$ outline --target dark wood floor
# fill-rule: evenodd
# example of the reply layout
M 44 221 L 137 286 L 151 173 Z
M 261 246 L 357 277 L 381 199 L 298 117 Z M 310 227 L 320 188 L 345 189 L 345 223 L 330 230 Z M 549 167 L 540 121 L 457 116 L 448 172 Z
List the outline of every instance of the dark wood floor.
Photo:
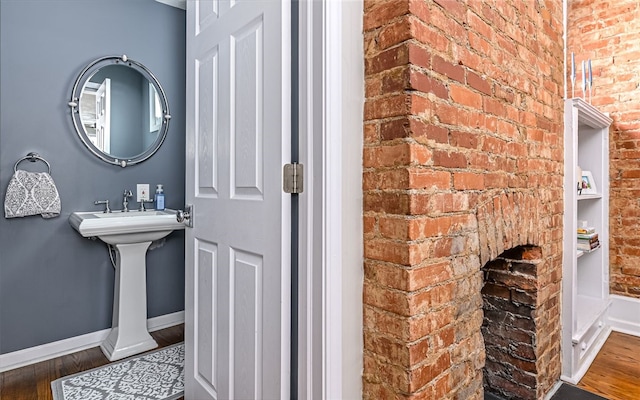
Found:
M 615 332 L 613 332 L 601 350 L 588 371 L 577 386 L 612 400 L 640 400 L 640 338 Z M 53 400 L 50 385 L 51 381 L 72 374 L 104 365 L 109 363 L 99 348 L 95 347 L 90 349 L 9 371 L 0 374 L 0 400 Z M 184 340 L 184 325 L 169 328 L 153 332 L 152 335 L 161 348 Z
M 612 400 L 640 400 L 640 337 L 613 332 L 610 336 L 585 375 L 577 386 Z
M 90 349 L 8 371 L 0 374 L 0 400 L 53 400 L 50 383 L 58 378 L 105 365 L 109 363 L 108 359 L 104 356 L 98 346 Z M 158 343 L 160 348 L 184 341 L 184 324 L 175 326 L 150 333 Z

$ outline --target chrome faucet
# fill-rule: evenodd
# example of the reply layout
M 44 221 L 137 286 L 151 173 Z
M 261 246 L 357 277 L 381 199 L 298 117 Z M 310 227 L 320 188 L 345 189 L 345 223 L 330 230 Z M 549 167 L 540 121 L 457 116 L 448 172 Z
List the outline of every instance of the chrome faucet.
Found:
M 140 204 L 140 206 L 138 210 L 142 212 L 146 211 L 148 209 L 145 207 L 145 203 L 153 203 L 153 200 L 147 200 L 141 199 Z
M 133 195 L 131 190 L 126 190 L 125 188 L 123 195 L 123 207 L 122 211 L 124 212 L 128 212 L 129 211 L 128 206 L 128 198 L 131 198 L 132 196 Z
M 106 204 L 105 205 L 105 210 L 102 212 L 107 213 L 111 213 L 111 210 L 109 206 L 109 200 L 102 200 L 98 201 L 94 201 L 94 205 Z

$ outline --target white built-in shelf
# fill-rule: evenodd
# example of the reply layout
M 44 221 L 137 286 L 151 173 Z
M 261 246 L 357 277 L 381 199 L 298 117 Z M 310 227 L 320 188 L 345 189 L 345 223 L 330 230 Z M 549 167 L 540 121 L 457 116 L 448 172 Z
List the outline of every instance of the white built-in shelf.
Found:
M 580 343 L 583 339 L 586 332 L 595 324 L 601 319 L 604 312 L 610 303 L 610 299 L 605 299 L 582 295 L 578 295 L 577 297 L 575 306 L 577 310 L 577 327 L 572 336 L 572 340 L 574 344 Z
M 609 197 L 609 126 L 613 120 L 590 104 L 581 99 L 569 99 L 565 101 L 564 136 L 564 209 L 562 299 L 562 375 L 572 381 L 579 381 L 598 351 L 608 331 L 607 313 L 609 302 Z M 576 239 L 578 221 L 585 221 L 598 232 L 599 246 L 589 251 L 578 250 Z M 578 194 L 576 178 L 581 171 L 591 171 L 599 193 L 593 194 Z
M 602 194 L 585 194 L 583 195 L 578 195 L 577 198 L 578 201 L 583 200 L 587 200 L 600 199 L 603 197 Z
M 569 100 L 578 112 L 578 121 L 576 121 L 578 125 L 584 125 L 594 127 L 608 127 L 613 121 L 609 116 L 601 112 L 592 105 L 579 98 L 574 98 Z
M 602 247 L 600 245 L 590 250 L 577 250 L 577 258 L 579 258 L 585 254 L 593 253 L 593 252 L 598 250 Z

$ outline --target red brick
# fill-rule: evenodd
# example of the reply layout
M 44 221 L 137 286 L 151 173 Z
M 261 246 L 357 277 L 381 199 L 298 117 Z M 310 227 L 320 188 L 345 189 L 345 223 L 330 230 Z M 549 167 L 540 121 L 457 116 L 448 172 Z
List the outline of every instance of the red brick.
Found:
M 491 95 L 491 86 L 488 81 L 477 74 L 471 71 L 467 71 L 467 84 L 473 88 L 487 95 Z
M 383 3 L 378 1 L 373 2 L 377 7 L 369 9 L 365 14 L 364 19 L 363 28 L 365 31 L 377 28 L 387 24 L 390 21 L 399 16 L 404 15 L 408 12 L 409 6 L 409 0 L 393 0 L 391 1 L 387 1 Z
M 363 175 L 363 190 L 367 191 L 374 190 L 382 190 L 405 189 L 410 183 L 410 177 L 406 169 L 402 168 L 400 169 L 396 169 L 377 171 L 365 171 Z
M 364 349 L 379 354 L 385 354 L 385 359 L 389 362 L 396 365 L 403 365 L 409 363 L 410 355 L 408 347 L 397 339 L 377 334 L 374 332 L 365 332 L 364 339 Z
M 503 140 L 499 138 L 489 136 L 485 136 L 483 142 L 482 146 L 482 150 L 489 153 L 498 154 L 502 154 L 506 153 L 507 147 L 507 143 Z
M 494 41 L 494 33 L 492 28 L 472 11 L 467 11 L 467 19 L 469 26 L 470 30 L 477 32 L 481 35 L 486 39 L 490 41 Z
M 467 72 L 470 70 L 476 71 L 479 73 L 485 73 L 489 65 L 486 61 L 486 59 L 465 46 L 455 46 L 455 52 L 459 58 L 459 62 L 468 68 Z
M 399 19 L 381 28 L 376 40 L 377 46 L 380 50 L 383 50 L 408 40 L 411 38 L 410 28 L 411 26 L 408 16 L 404 16 Z
M 363 230 L 365 234 L 366 235 L 374 236 L 376 229 L 376 221 L 374 217 L 367 216 L 363 216 Z
M 467 159 L 465 153 L 455 152 L 451 152 L 440 150 L 434 150 L 433 155 L 433 162 L 434 166 L 440 166 L 450 168 L 467 168 Z
M 364 167 L 382 167 L 406 165 L 410 162 L 411 148 L 407 143 L 401 143 L 386 146 L 368 147 L 364 149 L 363 163 Z
M 405 116 L 400 118 L 384 122 L 380 124 L 380 139 L 387 141 L 407 137 L 409 129 L 409 122 Z
M 493 47 L 490 42 L 480 35 L 474 32 L 468 32 L 468 38 L 470 47 L 482 56 L 487 57 L 491 56 L 493 51 Z
M 494 188 L 498 189 L 501 188 L 508 187 L 509 183 L 509 176 L 504 173 L 489 173 L 484 175 L 484 184 L 485 188 Z
M 431 69 L 431 55 L 427 49 L 423 47 L 417 45 L 413 43 L 409 43 L 408 47 L 409 53 L 409 63 L 415 66 L 425 69 Z
M 365 193 L 363 197 L 363 208 L 365 212 L 373 212 L 397 214 L 409 214 L 412 199 L 408 194 L 404 193 L 382 192 L 377 193 Z
M 433 78 L 428 76 L 421 72 L 416 70 L 410 70 L 410 84 L 412 89 L 418 90 L 425 93 L 432 93 L 439 97 L 444 99 L 448 98 L 448 91 L 447 87 L 437 80 Z
M 410 0 L 409 5 L 409 9 L 411 14 L 415 16 L 423 22 L 430 23 L 430 18 L 431 20 L 429 6 L 426 2 L 418 0 L 419 1 Z
M 455 307 L 451 306 L 446 306 L 427 313 L 418 315 L 410 320 L 408 330 L 409 340 L 416 340 L 423 337 L 432 332 L 436 331 L 452 324 L 454 320 Z
M 450 89 L 451 99 L 455 102 L 459 104 L 471 107 L 478 109 L 482 109 L 482 96 L 474 91 L 470 90 L 463 86 L 455 85 L 450 85 Z
M 440 354 L 439 357 L 429 364 L 423 365 L 416 369 L 412 374 L 410 384 L 410 390 L 415 390 L 420 388 L 435 378 L 452 365 L 449 353 L 445 351 Z
M 442 282 L 447 281 L 452 278 L 452 272 L 448 262 L 440 262 L 435 264 L 431 264 L 426 266 L 414 269 L 410 269 L 406 271 L 408 276 L 405 281 L 407 284 L 405 290 L 411 291 L 415 291 L 435 285 Z
M 496 116 L 501 117 L 506 115 L 506 110 L 504 105 L 501 101 L 492 98 L 484 97 L 483 100 L 483 108 L 486 113 L 492 114 Z
M 460 125 L 459 122 L 461 118 L 460 116 L 461 112 L 460 109 L 447 103 L 438 103 L 436 106 L 435 114 L 440 122 L 444 124 L 453 125 Z
M 419 42 L 428 44 L 428 48 L 432 51 L 445 53 L 449 51 L 451 44 L 449 38 L 439 30 L 429 25 L 428 25 L 417 19 L 411 19 L 411 32 L 414 38 Z
M 444 75 L 452 79 L 461 83 L 464 83 L 465 75 L 463 67 L 459 65 L 446 61 L 442 58 L 440 56 L 434 55 L 432 59 L 432 68 L 434 71 Z
M 416 139 L 422 142 L 423 139 L 435 141 L 437 143 L 448 143 L 449 132 L 446 128 L 439 126 L 431 124 L 426 123 L 418 119 L 413 118 L 409 120 L 410 124 L 411 136 Z
M 424 118 L 429 119 L 433 113 L 433 105 L 432 101 L 423 95 L 418 94 L 417 95 L 415 91 L 410 97 L 410 114 L 415 116 L 419 116 Z
M 382 80 L 378 75 L 373 77 L 365 77 L 365 96 L 368 98 L 379 96 L 382 92 Z
M 414 143 L 410 143 L 409 146 L 410 156 L 410 160 L 412 165 L 417 165 L 421 166 L 424 165 L 431 164 L 432 158 L 432 153 L 431 149 L 426 146 L 419 144 Z
M 479 190 L 484 189 L 484 179 L 482 175 L 477 173 L 467 172 L 459 172 L 453 174 L 453 178 L 454 188 L 458 190 Z
M 451 131 L 451 144 L 458 147 L 462 147 L 472 149 L 478 148 L 478 139 L 477 134 L 468 132 L 456 131 Z
M 451 185 L 451 175 L 449 172 L 443 171 L 419 169 L 411 169 L 409 172 L 409 184 L 408 188 L 413 189 L 448 189 Z
M 363 132 L 364 140 L 365 144 L 374 144 L 379 142 L 378 127 L 378 125 L 373 123 L 369 123 L 364 125 L 364 134 Z
M 392 70 L 386 71 L 379 76 L 380 81 L 380 95 L 394 94 L 402 91 L 409 87 L 409 71 L 407 67 L 400 67 Z
M 372 239 L 367 241 L 365 244 L 364 253 L 365 258 L 389 262 L 402 265 L 409 265 L 409 245 L 405 243 L 401 243 L 387 240 Z
M 385 118 L 397 116 L 405 115 L 407 111 L 407 106 L 408 98 L 403 94 L 398 94 L 367 101 L 365 102 L 364 111 L 365 119 L 368 120 Z
M 446 12 L 450 13 L 455 20 L 463 22 L 466 20 L 466 9 L 463 3 L 458 0 L 434 0 L 434 2 L 442 7 Z
M 409 63 L 409 58 L 410 50 L 406 44 L 400 44 L 400 45 L 386 50 L 376 55 L 365 60 L 365 74 L 374 74 L 396 67 L 406 65 Z
M 405 239 L 405 240 L 410 238 L 409 231 L 410 221 L 406 217 L 398 216 L 381 216 L 379 219 L 379 224 L 380 234 L 384 237 L 392 239 Z
M 450 37 L 459 38 L 463 36 L 466 28 L 462 25 L 467 22 L 464 20 L 458 20 L 453 18 L 438 7 L 431 7 L 430 24 L 443 32 Z

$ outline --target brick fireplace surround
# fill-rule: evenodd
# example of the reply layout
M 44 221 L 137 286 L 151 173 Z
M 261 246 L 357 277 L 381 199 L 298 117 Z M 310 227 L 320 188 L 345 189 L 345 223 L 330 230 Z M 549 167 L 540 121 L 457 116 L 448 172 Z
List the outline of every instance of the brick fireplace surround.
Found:
M 562 253 L 563 86 L 562 1 L 364 0 L 365 95 L 363 168 L 365 269 L 364 296 L 364 352 L 363 399 L 483 399 L 483 381 L 503 397 L 542 399 L 560 377 L 560 316 L 559 305 Z
M 504 253 L 483 267 L 484 285 L 482 291 L 484 320 L 482 327 L 486 358 L 483 372 L 485 393 L 491 393 L 505 399 L 537 399 L 539 382 L 538 367 L 542 360 L 538 360 L 539 352 L 538 344 L 545 339 L 538 336 L 538 328 L 543 324 L 542 313 L 537 312 L 537 272 L 542 269 L 540 248 L 519 246 Z

